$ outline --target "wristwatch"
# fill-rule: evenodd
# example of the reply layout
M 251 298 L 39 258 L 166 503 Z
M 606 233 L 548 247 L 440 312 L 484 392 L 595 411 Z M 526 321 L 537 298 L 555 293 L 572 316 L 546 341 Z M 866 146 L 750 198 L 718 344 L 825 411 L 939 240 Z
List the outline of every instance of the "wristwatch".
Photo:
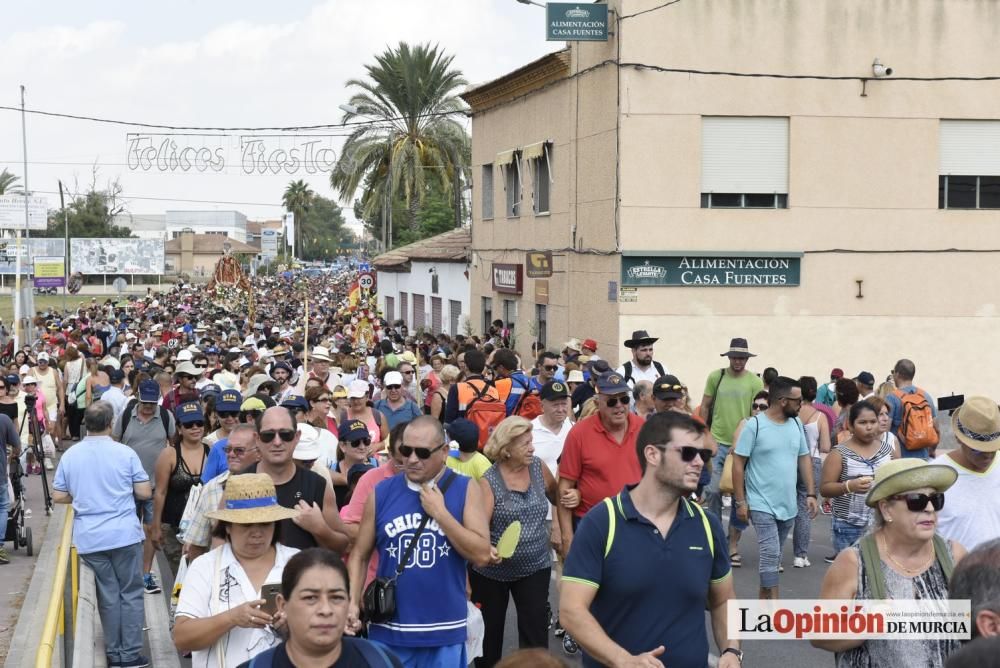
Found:
M 735 654 L 740 664 L 742 664 L 743 656 L 743 652 L 739 649 L 730 647 L 725 649 L 722 654 L 730 653 Z

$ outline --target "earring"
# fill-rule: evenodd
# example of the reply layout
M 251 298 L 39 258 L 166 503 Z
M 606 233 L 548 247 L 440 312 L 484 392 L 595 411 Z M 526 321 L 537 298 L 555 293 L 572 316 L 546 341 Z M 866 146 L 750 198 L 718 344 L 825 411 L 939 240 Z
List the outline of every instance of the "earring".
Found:
M 885 520 L 886 523 L 892 523 L 893 519 L 890 517 L 886 517 Z

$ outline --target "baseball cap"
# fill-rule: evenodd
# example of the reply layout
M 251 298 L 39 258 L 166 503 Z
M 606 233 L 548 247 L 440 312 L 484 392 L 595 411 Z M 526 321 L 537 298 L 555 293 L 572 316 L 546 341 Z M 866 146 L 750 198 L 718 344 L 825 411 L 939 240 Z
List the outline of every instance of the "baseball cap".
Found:
M 348 398 L 366 398 L 369 396 L 370 386 L 368 382 L 363 380 L 353 380 L 349 385 L 347 394 Z
M 196 401 L 189 401 L 181 404 L 176 410 L 176 416 L 178 421 L 183 424 L 196 421 L 204 421 L 204 418 L 200 402 Z
M 605 360 L 591 360 L 586 365 L 585 370 L 592 374 L 601 375 L 608 373 L 612 370 L 609 365 Z
M 147 403 L 155 403 L 159 401 L 160 397 L 160 389 L 158 384 L 153 379 L 145 379 L 140 382 L 138 388 L 138 398 L 140 402 Z
M 317 429 L 311 425 L 306 423 L 301 423 L 296 426 L 299 433 L 299 440 L 293 452 L 293 459 L 304 461 L 310 461 L 318 459 L 321 453 L 319 441 L 319 433 Z
M 341 424 L 338 431 L 338 436 L 340 441 L 352 441 L 370 437 L 370 435 L 366 425 L 362 420 L 348 420 Z
M 870 387 L 874 387 L 875 381 L 875 377 L 871 372 L 865 371 L 861 371 L 854 380 L 862 384 Z
M 653 385 L 653 394 L 655 398 L 663 400 L 677 399 L 683 397 L 683 387 L 677 377 L 669 374 L 657 378 Z
M 254 396 L 244 400 L 240 406 L 240 411 L 264 411 L 267 407 L 261 398 Z
M 463 418 L 458 418 L 449 423 L 446 428 L 449 439 L 455 441 L 458 445 L 460 450 L 464 452 L 470 452 L 478 449 L 479 440 L 480 434 L 479 429 L 474 423 L 467 419 Z
M 546 383 L 541 389 L 539 393 L 540 400 L 551 400 L 567 398 L 569 395 L 567 386 L 561 381 L 557 380 L 553 380 Z
M 397 371 L 391 371 L 386 373 L 384 379 L 384 386 L 401 385 L 403 384 L 403 378 L 401 373 Z
M 342 385 L 338 385 L 333 389 L 332 396 L 333 398 L 338 399 L 346 398 L 348 396 L 347 389 Z
M 23 377 L 22 383 L 23 385 L 36 384 L 36 386 L 38 382 L 37 379 L 30 375 Z
M 589 338 L 582 341 L 581 348 L 589 349 L 596 352 L 598 348 L 598 343 L 593 339 Z
M 118 369 L 112 369 L 108 374 L 109 379 L 112 384 L 120 383 L 125 380 L 125 374 L 122 370 Z
M 843 377 L 845 372 L 840 368 L 833 368 L 830 373 L 830 377 L 834 379 L 838 379 Z
M 37 360 L 39 363 L 43 361 L 47 362 L 51 359 L 48 353 L 43 351 L 44 352 L 40 352 L 37 356 Z
M 281 404 L 282 407 L 289 408 L 300 409 L 308 411 L 310 407 L 308 402 L 304 396 L 295 394 L 289 394 Z
M 243 400 L 241 393 L 235 390 L 229 389 L 223 391 L 217 400 L 215 406 L 216 411 L 221 411 L 234 412 L 239 411 Z
M 20 385 L 21 381 L 20 377 L 16 374 L 10 374 L 5 377 L 5 382 L 9 385 Z
M 597 380 L 597 391 L 601 394 L 617 394 L 630 392 L 631 389 L 620 374 L 613 372 L 609 372 L 600 375 Z

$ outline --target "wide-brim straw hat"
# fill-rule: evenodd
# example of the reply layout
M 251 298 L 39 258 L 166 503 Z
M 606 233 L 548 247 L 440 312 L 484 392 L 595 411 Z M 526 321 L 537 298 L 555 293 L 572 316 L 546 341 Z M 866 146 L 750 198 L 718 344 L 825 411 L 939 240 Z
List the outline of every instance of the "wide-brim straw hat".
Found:
M 982 452 L 995 452 L 1000 450 L 1000 409 L 995 401 L 986 397 L 974 396 L 968 398 L 960 408 L 955 411 L 952 417 L 952 424 L 954 435 L 958 441 L 970 448 Z
M 310 354 L 310 359 L 321 361 L 332 362 L 329 350 L 323 346 L 315 346 Z
M 207 518 L 238 524 L 250 524 L 274 522 L 299 516 L 299 511 L 280 506 L 277 500 L 275 486 L 269 475 L 254 473 L 231 476 L 227 481 L 222 501 L 223 508 L 205 513 Z
M 917 489 L 929 487 L 939 492 L 943 492 L 952 486 L 958 477 L 957 471 L 948 465 L 930 464 L 919 458 L 904 458 L 890 461 L 877 468 L 874 477 L 874 482 L 865 499 L 866 505 L 873 507 L 880 501 L 892 496 L 913 491 Z

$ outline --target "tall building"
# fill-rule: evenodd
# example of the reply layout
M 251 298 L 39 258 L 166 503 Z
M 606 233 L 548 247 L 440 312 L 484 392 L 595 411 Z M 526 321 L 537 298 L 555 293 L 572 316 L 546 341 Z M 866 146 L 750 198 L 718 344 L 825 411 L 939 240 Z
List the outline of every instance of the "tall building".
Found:
M 472 323 L 480 331 L 494 318 L 516 322 L 518 348 L 526 355 L 535 332 L 547 331 L 546 345 L 557 350 L 568 337 L 597 339 L 601 356 L 616 362 L 628 358 L 622 343 L 637 328 L 659 337 L 656 353 L 700 397 L 702 384 L 733 336 L 749 338 L 756 371 L 771 364 L 787 375 L 826 375 L 832 367 L 872 371 L 880 382 L 900 356 L 915 360 L 918 384 L 937 394 L 995 391 L 991 379 L 979 370 L 1000 364 L 993 336 L 999 324 L 997 262 L 1000 246 L 1000 90 L 995 81 L 974 79 L 1000 76 L 998 3 L 957 0 L 900 3 L 894 0 L 730 0 L 698 1 L 610 0 L 612 34 L 607 42 L 577 42 L 463 94 L 473 113 Z

